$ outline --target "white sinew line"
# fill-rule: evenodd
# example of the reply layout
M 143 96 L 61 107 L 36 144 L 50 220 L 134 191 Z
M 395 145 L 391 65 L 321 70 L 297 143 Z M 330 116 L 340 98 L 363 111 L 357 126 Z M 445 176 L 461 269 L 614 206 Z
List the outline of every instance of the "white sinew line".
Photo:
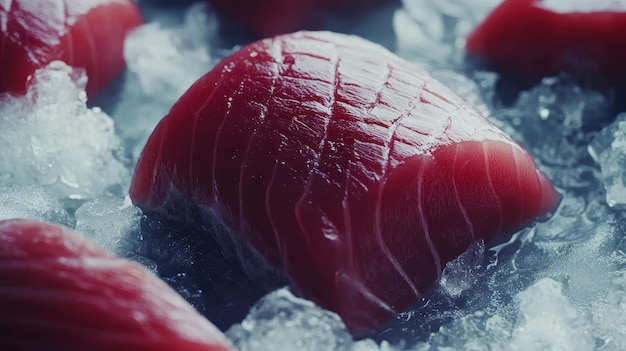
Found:
M 411 115 L 417 106 L 417 104 L 410 102 L 408 109 L 400 116 L 394 122 L 393 126 L 389 134 L 389 138 L 385 147 L 385 156 L 383 174 L 379 184 L 375 214 L 375 226 L 377 242 L 383 253 L 417 298 L 419 298 L 420 293 L 398 260 L 388 247 L 384 241 L 381 227 L 382 225 L 382 198 L 383 192 L 387 179 L 387 173 L 390 166 L 391 157 L 390 156 L 398 127 L 404 119 Z M 391 67 L 387 65 L 388 72 L 384 83 L 388 81 L 392 73 Z M 381 96 L 384 85 L 383 86 L 376 96 Z M 419 87 L 421 93 L 423 85 Z
M 495 233 L 500 233 L 502 229 L 503 219 L 503 212 L 502 205 L 500 197 L 495 189 L 492 179 L 489 164 L 488 147 L 489 149 L 488 141 L 486 141 L 481 143 L 484 158 L 483 158 L 489 187 L 494 196 L 497 204 L 499 216 L 498 225 L 497 229 Z
M 452 178 L 454 191 L 456 196 L 459 208 L 467 224 L 469 232 L 471 236 L 472 241 L 476 241 L 475 232 L 474 227 L 460 198 L 456 181 L 456 176 L 455 178 L 456 170 L 458 153 L 459 143 L 455 143 L 455 153 L 453 162 L 452 173 Z
M 323 138 L 318 145 L 318 149 L 311 172 L 309 174 L 305 186 L 301 195 L 294 206 L 294 213 L 299 226 L 305 238 L 308 238 L 306 229 L 302 223 L 302 210 L 307 200 L 307 196 L 310 190 L 312 184 L 313 178 L 316 174 L 315 170 L 319 168 L 319 164 L 323 151 L 328 139 L 328 132 L 333 116 L 336 104 L 336 96 L 337 92 L 336 89 L 339 83 L 339 70 L 340 60 L 337 53 L 337 47 L 334 45 L 334 49 L 333 81 L 331 87 L 333 92 L 329 107 L 329 117 L 325 120 Z M 307 240 L 310 249 L 311 249 L 310 244 Z
M 424 171 L 424 167 L 421 167 L 419 172 L 418 183 L 418 192 L 419 204 L 418 209 L 422 225 L 423 232 L 431 253 L 435 262 L 436 270 L 436 275 L 439 276 L 442 271 L 441 263 L 441 259 L 436 247 L 435 246 L 430 235 L 428 228 L 427 220 L 424 215 L 423 210 L 423 203 L 422 188 Z

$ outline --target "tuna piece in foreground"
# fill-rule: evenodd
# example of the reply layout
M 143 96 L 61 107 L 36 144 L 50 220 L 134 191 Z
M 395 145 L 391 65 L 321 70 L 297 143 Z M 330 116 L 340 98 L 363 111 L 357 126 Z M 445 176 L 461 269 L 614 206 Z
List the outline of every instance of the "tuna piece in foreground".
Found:
M 0 92 L 25 93 L 27 79 L 37 69 L 45 66 L 52 61 L 61 60 L 72 66 L 86 69 L 88 79 L 87 94 L 91 99 L 106 86 L 124 68 L 123 43 L 127 32 L 143 23 L 139 8 L 133 0 L 0 0 Z
M 96 350 L 161 351 L 181 350 L 208 351 L 229 351 L 234 350 L 222 334 L 162 281 L 138 264 L 113 256 L 78 234 L 61 226 L 26 220 L 7 220 L 0 223 L 0 349 L 27 351 L 53 350 L 74 351 Z
M 506 0 L 489 15 L 467 38 L 466 49 L 469 54 L 487 59 L 496 69 L 527 83 L 535 83 L 544 77 L 556 75 L 562 72 L 568 72 L 583 83 L 595 86 L 605 86 L 609 84 L 617 84 L 626 87 L 626 21 L 626 1 L 598 1 L 522 0 Z
M 434 285 L 446 263 L 463 253 L 471 243 L 514 231 L 554 208 L 560 198 L 548 180 L 538 171 L 532 157 L 464 101 L 433 78 L 379 46 L 356 37 L 326 32 L 300 32 L 255 42 L 234 53 L 194 84 L 181 98 L 155 129 L 140 157 L 130 190 L 133 201 L 145 210 L 165 212 L 183 217 L 182 206 L 171 203 L 181 196 L 189 203 L 214 209 L 221 218 L 272 265 L 281 269 L 305 295 L 340 315 L 353 334 L 367 333 L 420 301 L 422 294 Z

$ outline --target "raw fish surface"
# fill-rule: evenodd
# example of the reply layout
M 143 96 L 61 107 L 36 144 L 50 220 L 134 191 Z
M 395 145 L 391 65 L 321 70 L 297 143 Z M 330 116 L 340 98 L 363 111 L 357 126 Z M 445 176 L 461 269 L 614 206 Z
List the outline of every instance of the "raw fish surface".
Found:
M 626 78 L 626 69 L 623 63 L 626 59 L 626 1 L 564 1 L 530 0 L 506 0 L 489 15 L 470 35 L 467 39 L 466 49 L 470 54 L 485 58 L 497 69 L 525 82 L 535 83 L 544 77 L 556 75 L 563 71 L 570 73 L 583 83 L 601 87 L 617 83 Z
M 66 351 L 77 350 L 168 350 L 228 351 L 233 349 L 223 335 L 163 282 L 138 264 L 116 257 L 74 232 L 61 226 L 26 220 L 0 220 L 0 312 L 0 350 L 61 350 Z
M 386 3 L 394 2 L 394 0 L 209 0 L 218 10 L 241 23 L 254 34 L 261 37 L 268 37 L 273 35 L 286 33 L 304 29 L 318 29 L 324 17 L 333 11 L 357 11 Z
M 438 278 L 444 266 L 477 240 L 488 240 L 519 228 L 554 208 L 559 198 L 549 181 L 538 171 L 532 158 L 516 143 L 481 116 L 470 105 L 427 74 L 379 46 L 356 37 L 326 32 L 300 32 L 253 43 L 226 59 L 194 84 L 155 129 L 139 160 L 130 190 L 132 200 L 145 210 L 181 209 L 167 204 L 178 193 L 189 202 L 212 208 L 238 233 L 274 266 L 280 267 L 303 293 L 341 316 L 352 333 L 365 334 L 416 303 Z
M 131 0 L 0 0 L 0 92 L 25 93 L 27 78 L 36 70 L 55 60 L 61 60 L 74 67 L 84 68 L 87 72 L 88 78 L 87 95 L 92 97 L 103 89 L 124 68 L 123 49 L 124 39 L 129 30 L 143 23 L 138 6 Z

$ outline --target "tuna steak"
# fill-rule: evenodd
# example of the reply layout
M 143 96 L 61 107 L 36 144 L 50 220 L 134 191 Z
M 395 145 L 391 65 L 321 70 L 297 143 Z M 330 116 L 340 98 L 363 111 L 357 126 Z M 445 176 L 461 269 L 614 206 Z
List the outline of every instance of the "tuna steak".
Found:
M 222 334 L 161 280 L 136 263 L 115 257 L 76 233 L 61 226 L 25 220 L 7 220 L 0 223 L 0 350 L 36 351 L 135 350 L 147 351 L 158 350 L 233 351 L 232 347 Z
M 237 233 L 271 264 L 281 269 L 305 295 L 340 315 L 353 334 L 364 334 L 420 301 L 421 295 L 435 283 L 446 263 L 458 256 L 473 242 L 512 232 L 554 208 L 559 198 L 550 182 L 538 171 L 532 158 L 519 146 L 472 108 L 469 104 L 427 74 L 375 44 L 356 37 L 326 32 L 300 32 L 255 42 L 233 54 L 200 79 L 178 101 L 153 132 L 138 162 L 130 191 L 133 201 L 146 211 L 176 211 L 177 206 L 168 206 L 180 195 L 188 202 L 213 209 Z
M 489 15 L 467 38 L 466 49 L 469 54 L 487 59 L 496 69 L 527 83 L 535 83 L 544 77 L 556 75 L 564 71 L 569 73 L 583 83 L 598 87 L 616 83 L 626 87 L 626 67 L 623 63 L 626 59 L 626 1 L 622 0 L 583 1 L 537 0 L 506 0 Z
M 36 70 L 55 60 L 62 60 L 71 66 L 85 68 L 88 78 L 87 95 L 92 98 L 107 85 L 124 68 L 123 49 L 123 41 L 128 31 L 143 22 L 137 4 L 132 0 L 0 0 L 0 92 L 25 93 L 27 79 Z

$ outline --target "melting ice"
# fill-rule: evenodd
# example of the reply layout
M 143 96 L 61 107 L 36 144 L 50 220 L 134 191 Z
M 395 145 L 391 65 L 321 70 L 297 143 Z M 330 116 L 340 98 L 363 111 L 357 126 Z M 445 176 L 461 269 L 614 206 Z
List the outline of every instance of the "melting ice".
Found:
M 58 62 L 36 73 L 27 97 L 0 96 L 0 218 L 25 217 L 64 223 L 84 233 L 115 252 L 145 264 L 175 288 L 199 310 L 226 332 L 241 350 L 513 350 L 622 350 L 626 348 L 626 207 L 626 115 L 612 116 L 608 97 L 584 90 L 561 77 L 548 78 L 530 90 L 501 92 L 503 83 L 497 74 L 467 66 L 463 54 L 463 37 L 500 1 L 405 0 L 386 25 L 393 26 L 396 53 L 425 68 L 471 102 L 530 151 L 564 196 L 561 205 L 551 218 L 519 232 L 508 241 L 490 248 L 479 243 L 446 267 L 444 276 L 420 306 L 403 314 L 369 339 L 353 341 L 337 316 L 295 296 L 285 287 L 268 293 L 267 287 L 252 283 L 203 230 L 144 216 L 123 197 L 135 159 L 152 129 L 182 92 L 223 55 L 216 40 L 219 28 L 214 13 L 205 5 L 196 5 L 185 11 L 148 2 L 139 2 L 155 21 L 138 29 L 126 40 L 125 51 L 128 68 L 123 82 L 102 107 L 113 114 L 115 122 L 97 107 L 86 107 L 85 76 Z M 244 44 L 233 38 L 227 47 Z

